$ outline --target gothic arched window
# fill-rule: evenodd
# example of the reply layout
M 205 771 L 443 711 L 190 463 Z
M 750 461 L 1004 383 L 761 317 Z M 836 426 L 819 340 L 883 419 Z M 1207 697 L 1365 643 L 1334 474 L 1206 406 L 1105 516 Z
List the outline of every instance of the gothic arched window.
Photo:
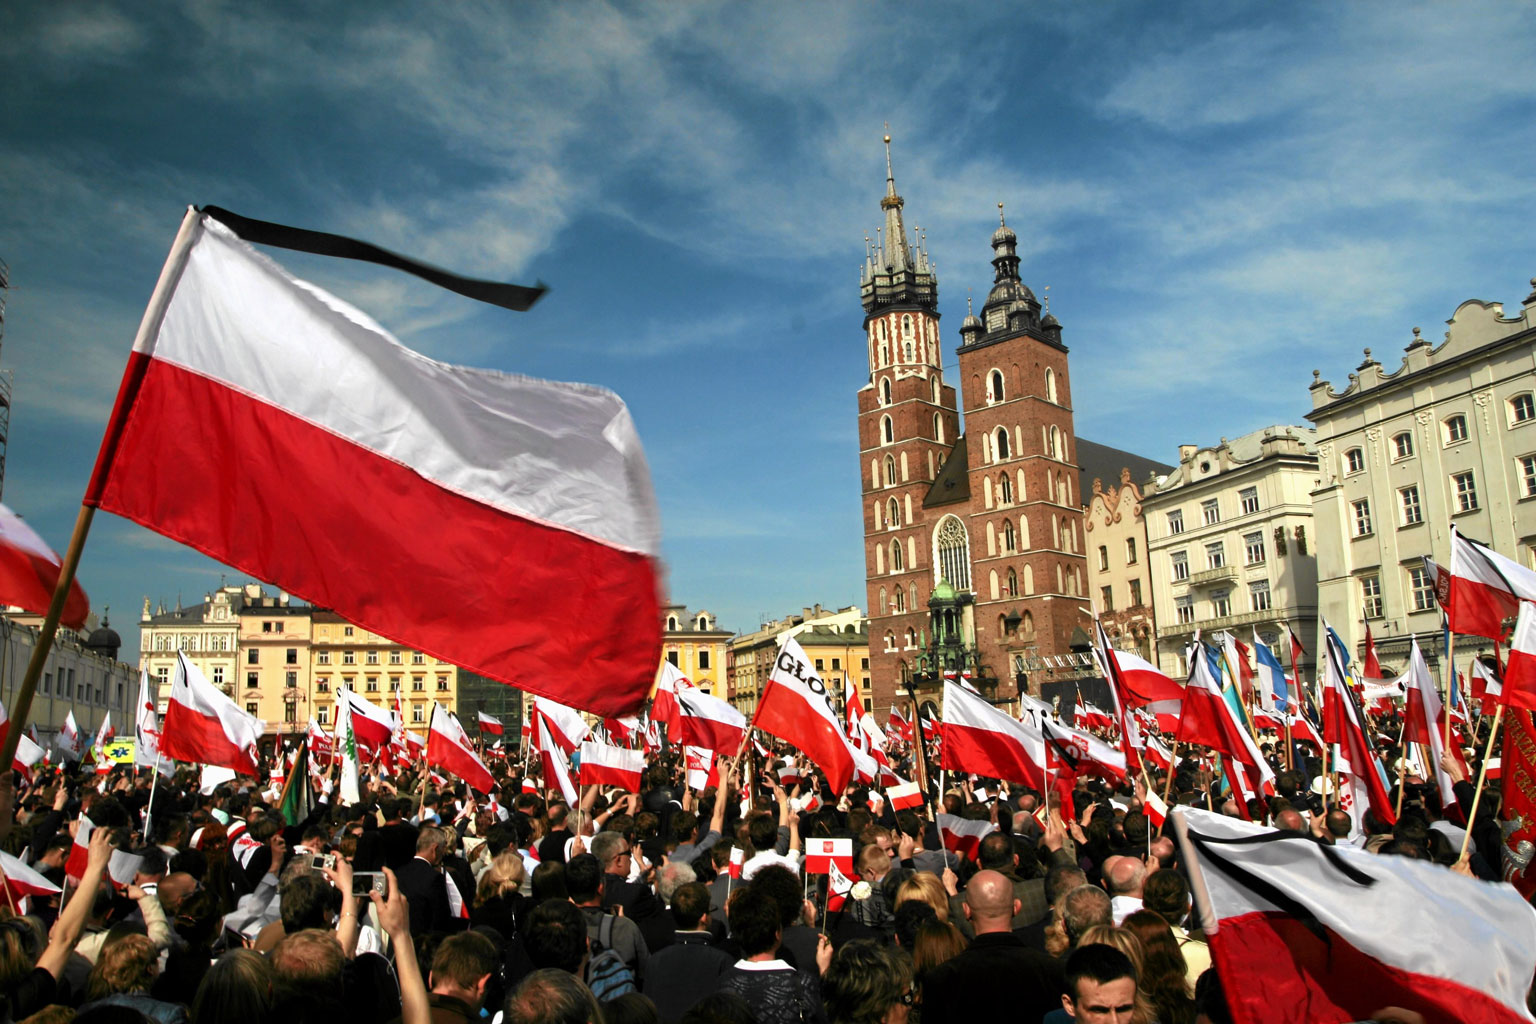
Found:
M 1013 491 L 1012 483 L 1006 471 L 1000 475 L 998 481 L 998 500 L 1000 504 L 1007 504 L 1011 503 L 1013 499 L 1012 495 Z
M 946 580 L 958 591 L 967 591 L 971 589 L 968 537 L 965 527 L 959 518 L 953 515 L 947 515 L 940 522 L 935 533 L 936 562 L 939 579 Z
M 1019 597 L 1017 572 L 1012 568 L 1008 568 L 1006 579 L 1006 589 L 1009 597 Z
M 892 496 L 887 505 L 887 527 L 892 528 L 899 527 L 901 523 L 900 504 L 896 498 Z
M 886 486 L 894 486 L 895 482 L 895 463 L 894 458 L 890 455 L 886 455 L 884 462 L 884 477 Z
M 1011 520 L 1005 519 L 1002 526 L 1002 548 L 1005 553 L 1013 553 L 1017 551 L 1016 546 L 1017 536 L 1015 528 Z
M 889 444 L 894 442 L 894 433 L 893 420 L 888 414 L 887 416 L 882 417 L 882 437 L 883 443 Z
M 994 446 L 996 459 L 1000 461 L 1009 458 L 1009 450 L 1010 442 L 1008 433 L 1006 428 L 1000 426 L 995 433 L 995 439 Z
M 1003 374 L 998 370 L 993 370 L 990 376 L 989 385 L 990 399 L 995 402 L 1004 400 L 1004 381 Z
M 1047 400 L 1053 403 L 1058 403 L 1056 380 L 1053 368 L 1047 367 L 1045 373 L 1045 382 L 1046 396 Z
M 891 404 L 892 398 L 891 383 L 889 378 L 882 378 L 881 385 L 881 391 L 882 403 L 887 405 Z

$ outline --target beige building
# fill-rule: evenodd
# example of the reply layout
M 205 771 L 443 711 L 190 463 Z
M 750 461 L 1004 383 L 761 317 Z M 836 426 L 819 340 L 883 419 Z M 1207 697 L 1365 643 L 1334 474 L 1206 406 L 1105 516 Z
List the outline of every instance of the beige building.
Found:
M 729 645 L 729 699 L 749 717 L 754 712 L 780 646 L 787 637 L 797 637 L 815 630 L 831 635 L 855 637 L 854 647 L 861 645 L 864 651 L 822 655 L 828 667 L 833 657 L 839 658 L 839 672 L 848 672 L 857 678 L 862 692 L 870 697 L 870 674 L 868 647 L 868 622 L 861 609 L 853 605 L 835 611 L 822 608 L 818 603 L 797 613 L 764 623 L 755 631 L 737 636 Z
M 82 732 L 93 735 L 109 712 L 115 732 L 132 734 L 139 675 L 134 667 L 117 660 L 120 637 L 104 622 L 99 628 L 76 631 L 60 626 L 37 683 L 28 718 L 29 724 L 35 724 L 45 745 L 58 733 L 70 711 Z M 20 612 L 0 615 L 0 700 L 8 711 L 15 708 L 15 700 L 37 642 L 42 616 Z
M 1141 504 L 1147 527 L 1157 639 L 1157 662 L 1166 673 L 1181 678 L 1188 670 L 1184 651 L 1198 629 L 1205 635 L 1228 630 L 1247 643 L 1255 630 L 1267 644 L 1275 644 L 1288 624 L 1313 653 L 1317 611 L 1317 575 L 1311 494 L 1319 471 L 1314 430 L 1297 426 L 1272 426 L 1207 448 L 1181 445 L 1179 466 L 1149 484 Z M 1303 659 L 1303 669 L 1310 676 L 1310 662 Z
M 1135 480 L 1147 481 L 1158 475 L 1171 473 L 1173 467 L 1079 438 L 1079 456 L 1081 460 L 1085 546 L 1088 557 L 1088 594 L 1113 646 L 1136 653 L 1149 661 L 1155 658 L 1156 624 L 1152 596 L 1152 580 L 1142 488 Z
M 310 713 L 310 648 L 312 608 L 292 603 L 286 592 L 273 595 L 265 593 L 259 583 L 245 584 L 238 616 L 238 683 L 237 702 L 248 712 L 265 721 L 265 736 L 292 736 L 304 733 Z
M 711 695 L 728 700 L 726 664 L 728 648 L 732 634 L 730 630 L 720 629 L 713 613 L 703 610 L 691 612 L 683 605 L 667 605 L 662 608 L 663 624 L 662 659 L 676 667 L 696 686 Z
M 1312 494 L 1318 541 L 1319 599 L 1322 611 L 1345 641 L 1358 651 L 1368 619 L 1383 661 L 1403 662 L 1414 634 L 1430 660 L 1439 654 L 1440 618 L 1422 556 L 1448 562 L 1450 527 L 1530 566 L 1536 566 L 1536 293 L 1532 292 L 1514 316 L 1505 316 L 1502 303 L 1468 300 L 1457 307 L 1439 344 L 1431 344 L 1416 327 L 1399 366 L 1390 373 L 1365 350 L 1365 358 L 1339 392 L 1316 371 L 1310 389 L 1320 459 L 1319 480 Z M 1468 637 L 1457 646 L 1470 652 L 1478 642 Z
M 392 710 L 396 691 L 400 693 L 406 727 L 420 734 L 429 727 L 432 703 L 436 701 L 456 710 L 458 671 L 454 666 L 348 622 L 334 612 L 318 609 L 312 612 L 310 652 L 312 688 L 310 705 L 319 724 L 329 727 L 335 723 L 335 695 L 338 687 L 345 684 L 371 703 Z
M 796 634 L 795 638 L 811 660 L 816 672 L 834 693 L 844 694 L 850 681 L 858 686 L 863 709 L 867 712 L 874 712 L 870 673 L 867 622 L 851 623 L 840 624 L 816 624 Z
M 235 697 L 238 665 L 239 616 L 246 597 L 246 586 L 226 585 L 205 596 L 201 603 L 188 607 L 177 606 L 169 611 L 162 605 L 151 613 L 149 597 L 145 598 L 140 620 L 140 668 L 148 671 L 155 683 L 160 710 L 163 714 L 178 652 L 183 652 L 208 680 Z M 250 584 L 259 592 L 259 584 Z

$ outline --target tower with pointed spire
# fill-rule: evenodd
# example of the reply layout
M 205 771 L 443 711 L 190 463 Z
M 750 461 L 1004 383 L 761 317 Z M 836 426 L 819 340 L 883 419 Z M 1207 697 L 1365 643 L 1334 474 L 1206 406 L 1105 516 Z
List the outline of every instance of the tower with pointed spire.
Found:
M 875 246 L 868 244 L 860 275 L 869 375 L 858 396 L 868 609 L 871 620 L 871 680 L 882 680 L 881 693 L 864 693 L 866 703 L 877 708 L 888 702 L 891 682 L 912 669 L 912 655 L 928 636 L 928 601 L 933 589 L 931 539 L 923 525 L 928 515 L 925 507 L 960 434 L 956 389 L 944 379 L 939 327 L 937 278 L 920 231 L 910 239 L 903 218 L 904 201 L 896 189 L 888 134 L 886 135 L 886 191 L 880 202 L 884 220 Z
M 1059 324 L 1020 277 L 1018 238 L 998 203 L 999 224 L 991 238 L 994 281 L 977 315 L 969 304 L 959 331 L 955 384 L 946 383 L 940 343 L 937 280 L 920 231 L 914 242 L 903 223 L 904 201 L 896 188 L 887 134 L 883 222 L 874 245 L 868 242 L 859 280 L 870 375 L 858 394 L 871 679 L 865 702 L 877 710 L 915 690 L 923 701 L 937 698 L 944 673 L 968 674 L 984 695 L 999 702 L 1015 698 L 1026 673 L 1044 664 L 1064 673 L 1074 628 L 1083 624 L 1087 577 L 1067 361 Z

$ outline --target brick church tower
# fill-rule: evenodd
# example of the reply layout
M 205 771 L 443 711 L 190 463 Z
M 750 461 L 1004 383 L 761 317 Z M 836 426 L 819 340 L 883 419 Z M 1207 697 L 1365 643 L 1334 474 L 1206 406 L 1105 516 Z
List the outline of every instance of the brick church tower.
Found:
M 913 690 L 924 703 L 937 698 L 944 672 L 965 673 L 985 695 L 1001 703 L 1017 696 L 1021 667 L 1038 657 L 1067 653 L 1074 627 L 1080 624 L 1086 578 L 1067 362 L 1060 326 L 1018 276 L 1017 235 L 1003 223 L 993 237 L 995 282 L 979 317 L 968 315 L 962 325 L 956 381 L 964 388 L 966 433 L 961 435 L 957 388 L 944 380 L 935 273 L 922 243 L 907 236 L 886 137 L 887 177 L 879 241 L 867 247 L 860 283 L 870 377 L 857 394 L 871 668 L 870 706 L 880 713 Z

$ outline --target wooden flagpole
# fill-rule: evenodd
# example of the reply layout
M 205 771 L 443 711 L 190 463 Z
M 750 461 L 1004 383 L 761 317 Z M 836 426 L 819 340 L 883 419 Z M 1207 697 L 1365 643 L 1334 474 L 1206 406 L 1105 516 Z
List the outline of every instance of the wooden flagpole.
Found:
M 1468 816 L 1466 831 L 1463 838 L 1459 859 L 1466 857 L 1471 839 L 1493 745 L 1502 723 L 1506 705 L 1501 702 L 1498 707 L 1479 769 L 1478 778 L 1473 800 Z M 1449 721 L 1449 709 L 1447 709 L 1447 721 Z
M 1172 744 L 1163 797 L 1163 801 L 1166 805 L 1170 795 L 1178 760 L 1178 749 L 1179 743 L 1176 738 Z
M 1455 634 L 1450 628 L 1447 619 L 1446 636 L 1446 662 L 1442 670 L 1446 696 L 1445 703 L 1445 723 L 1443 749 L 1449 750 L 1451 739 L 1451 723 L 1453 702 L 1452 697 L 1455 680 L 1454 658 Z

